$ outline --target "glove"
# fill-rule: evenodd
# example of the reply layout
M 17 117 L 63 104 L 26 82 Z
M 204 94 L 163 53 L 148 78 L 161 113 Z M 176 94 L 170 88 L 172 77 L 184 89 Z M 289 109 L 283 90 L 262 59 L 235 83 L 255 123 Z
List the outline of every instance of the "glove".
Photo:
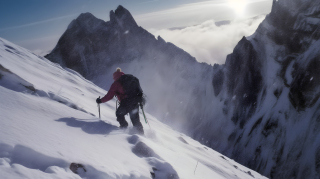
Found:
M 100 98 L 97 98 L 96 101 L 98 104 L 102 103 Z

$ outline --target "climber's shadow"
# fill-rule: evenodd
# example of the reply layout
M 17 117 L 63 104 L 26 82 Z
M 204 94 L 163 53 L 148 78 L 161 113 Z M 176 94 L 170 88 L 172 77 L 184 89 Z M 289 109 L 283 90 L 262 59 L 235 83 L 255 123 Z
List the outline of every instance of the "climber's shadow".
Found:
M 111 133 L 110 132 L 118 129 L 119 128 L 113 125 L 109 124 L 108 124 L 102 121 L 96 121 L 92 122 L 89 120 L 84 120 L 73 118 L 61 118 L 55 121 L 61 122 L 65 122 L 68 126 L 72 127 L 76 127 L 80 128 L 85 132 L 89 134 L 99 134 L 103 135 Z

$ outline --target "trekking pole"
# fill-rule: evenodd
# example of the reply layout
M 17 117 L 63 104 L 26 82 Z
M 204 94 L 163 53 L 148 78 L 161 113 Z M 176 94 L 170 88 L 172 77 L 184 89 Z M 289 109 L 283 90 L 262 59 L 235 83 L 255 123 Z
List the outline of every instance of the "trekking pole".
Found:
M 150 122 L 148 122 L 143 109 L 143 106 L 140 102 L 140 106 L 142 110 L 142 111 L 145 121 L 149 126 L 151 128 L 150 124 L 148 123 Z
M 100 110 L 100 104 L 98 103 L 97 102 L 99 114 L 99 118 L 101 121 Z M 99 98 L 100 100 L 100 95 Z

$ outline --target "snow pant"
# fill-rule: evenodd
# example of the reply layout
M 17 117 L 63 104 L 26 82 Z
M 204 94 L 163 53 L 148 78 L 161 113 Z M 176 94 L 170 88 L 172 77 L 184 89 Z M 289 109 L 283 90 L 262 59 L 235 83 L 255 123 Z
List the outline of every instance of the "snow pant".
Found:
M 117 121 L 120 123 L 120 127 L 122 128 L 126 128 L 128 125 L 127 121 L 125 119 L 125 115 L 129 113 L 133 126 L 139 131 L 137 132 L 143 133 L 143 127 L 140 121 L 139 114 L 139 104 L 136 102 L 124 99 L 125 100 L 122 100 L 116 112 Z

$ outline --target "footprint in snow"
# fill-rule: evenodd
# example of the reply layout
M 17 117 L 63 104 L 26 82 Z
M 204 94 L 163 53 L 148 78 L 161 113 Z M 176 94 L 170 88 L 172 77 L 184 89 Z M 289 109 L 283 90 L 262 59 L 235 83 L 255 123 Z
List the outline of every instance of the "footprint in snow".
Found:
M 22 177 L 29 178 L 27 173 L 31 170 L 38 170 L 42 172 L 46 173 L 51 176 L 55 174 L 58 176 L 72 176 L 76 175 L 82 178 L 98 179 L 103 178 L 114 178 L 108 174 L 98 170 L 92 166 L 88 165 L 82 165 L 86 170 L 85 172 L 81 172 L 78 170 L 77 174 L 73 173 L 70 168 L 70 162 L 60 158 L 51 157 L 34 150 L 31 148 L 21 145 L 17 145 L 13 147 L 4 143 L 0 143 L 0 167 L 10 168 L 21 175 Z
M 172 165 L 165 161 L 152 149 L 145 143 L 141 141 L 140 136 L 136 135 L 133 135 L 127 138 L 127 139 L 129 143 L 134 145 L 132 148 L 132 152 L 136 155 L 141 158 L 143 158 L 148 162 L 151 167 L 152 171 L 150 171 L 150 174 L 153 179 L 164 179 L 162 178 L 169 179 L 179 179 L 179 177 L 177 173 L 172 166 Z

